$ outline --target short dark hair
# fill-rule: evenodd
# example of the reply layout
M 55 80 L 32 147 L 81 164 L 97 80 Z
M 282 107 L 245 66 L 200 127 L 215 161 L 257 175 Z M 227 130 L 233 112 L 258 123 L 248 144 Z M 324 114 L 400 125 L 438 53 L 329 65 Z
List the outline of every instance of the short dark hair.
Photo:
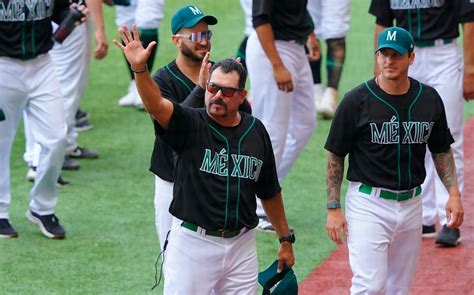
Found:
M 210 71 L 210 76 L 212 75 L 213 71 L 219 68 L 222 72 L 227 74 L 236 71 L 239 76 L 238 88 L 243 89 L 245 88 L 245 85 L 247 76 L 247 72 L 243 65 L 236 61 L 228 58 L 229 59 L 224 59 L 217 62 L 213 65 Z

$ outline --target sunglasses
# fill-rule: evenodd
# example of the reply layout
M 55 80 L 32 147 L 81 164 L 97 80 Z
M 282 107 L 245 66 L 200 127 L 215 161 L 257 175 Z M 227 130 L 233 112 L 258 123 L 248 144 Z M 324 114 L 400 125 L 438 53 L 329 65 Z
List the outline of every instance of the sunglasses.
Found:
M 196 43 L 201 43 L 204 38 L 206 41 L 210 41 L 212 36 L 212 32 L 211 30 L 207 30 L 207 31 L 194 32 L 189 34 L 190 35 L 178 34 L 174 35 L 177 37 L 184 38 L 188 38 L 191 42 Z
M 220 89 L 221 91 L 223 96 L 228 97 L 230 97 L 234 95 L 236 91 L 241 91 L 244 89 L 240 89 L 229 87 L 225 87 L 217 85 L 211 82 L 208 82 L 207 85 L 207 91 L 208 91 L 213 94 L 216 94 Z

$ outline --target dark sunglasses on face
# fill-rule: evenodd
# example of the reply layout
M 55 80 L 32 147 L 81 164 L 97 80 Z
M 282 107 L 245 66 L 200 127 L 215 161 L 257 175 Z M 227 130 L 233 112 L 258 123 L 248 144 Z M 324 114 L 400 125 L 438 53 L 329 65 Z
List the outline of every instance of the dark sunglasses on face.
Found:
M 175 36 L 183 38 L 188 38 L 191 42 L 196 43 L 194 42 L 201 43 L 204 38 L 206 41 L 210 41 L 212 36 L 212 32 L 211 30 L 207 30 L 207 31 L 194 32 L 189 34 L 190 35 L 180 34 L 175 35 Z
M 230 97 L 234 95 L 236 91 L 242 91 L 243 89 L 234 88 L 230 87 L 225 87 L 217 85 L 211 82 L 208 82 L 207 85 L 207 89 L 210 93 L 215 94 L 220 90 L 221 90 L 223 96 L 228 97 Z

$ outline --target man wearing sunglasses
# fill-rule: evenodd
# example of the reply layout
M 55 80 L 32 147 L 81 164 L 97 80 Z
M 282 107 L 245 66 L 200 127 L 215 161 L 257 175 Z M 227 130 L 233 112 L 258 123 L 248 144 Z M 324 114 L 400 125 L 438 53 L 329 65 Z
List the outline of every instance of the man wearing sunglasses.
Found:
M 158 70 L 152 77 L 161 90 L 162 96 L 174 102 L 193 107 L 204 107 L 204 96 L 205 80 L 196 90 L 200 99 L 190 99 L 185 101 L 197 84 L 202 62 L 206 55 L 210 51 L 212 32 L 208 26 L 217 24 L 217 19 L 213 16 L 204 14 L 200 8 L 189 5 L 181 8 L 172 16 L 171 27 L 173 35 L 172 40 L 177 49 L 177 58 Z M 162 249 L 168 232 L 171 228 L 172 218 L 169 209 L 172 197 L 175 157 L 171 147 L 158 136 L 156 136 L 150 167 L 150 171 L 155 174 L 155 222 L 159 240 Z M 250 113 L 250 106 L 246 100 L 240 109 Z
M 156 42 L 143 49 L 136 26 L 131 34 L 125 26 L 119 31 L 125 46 L 114 39 L 115 44 L 122 49 L 135 73 L 136 83 L 145 108 L 156 121 L 155 131 L 177 154 L 173 200 L 170 211 L 175 218 L 169 237 L 164 272 L 166 279 L 164 289 L 164 294 L 210 294 L 213 290 L 217 294 L 256 294 L 258 266 L 256 250 L 255 228 L 259 222 L 255 211 L 257 196 L 262 200 L 262 204 L 280 239 L 278 258 L 280 272 L 285 264 L 292 268 L 294 261 L 292 244 L 295 240 L 287 224 L 270 138 L 263 125 L 259 120 L 244 112 L 239 112 L 239 106 L 244 102 L 246 94 L 245 86 L 246 70 L 239 62 L 229 59 L 219 61 L 210 70 L 205 95 L 205 109 L 188 108 L 162 97 L 160 90 L 148 73 L 146 62 Z

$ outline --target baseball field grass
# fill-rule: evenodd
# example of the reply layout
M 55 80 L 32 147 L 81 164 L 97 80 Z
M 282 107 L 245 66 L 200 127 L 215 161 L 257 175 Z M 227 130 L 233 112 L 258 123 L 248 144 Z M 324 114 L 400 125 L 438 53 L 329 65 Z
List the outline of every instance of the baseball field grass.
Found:
M 31 185 L 25 178 L 27 168 L 22 158 L 24 143 L 22 125 L 18 131 L 11 156 L 12 196 L 10 211 L 11 221 L 19 233 L 19 239 L 0 239 L 0 294 L 147 294 L 154 282 L 154 265 L 159 249 L 155 230 L 153 201 L 154 179 L 148 168 L 154 137 L 153 129 L 148 114 L 132 109 L 118 107 L 116 100 L 126 92 L 129 81 L 128 72 L 120 52 L 110 41 L 117 37 L 114 21 L 114 8 L 105 8 L 107 31 L 110 43 L 109 54 L 105 60 L 92 62 L 88 87 L 81 107 L 90 113 L 94 129 L 81 134 L 79 138 L 80 145 L 101 152 L 98 160 L 83 160 L 79 171 L 62 173 L 72 184 L 59 190 L 59 200 L 56 212 L 67 231 L 67 240 L 55 241 L 44 238 L 35 226 L 28 223 L 25 217 Z M 295 231 L 297 239 L 295 246 L 296 262 L 295 271 L 300 282 L 330 253 L 334 246 L 326 236 L 325 183 L 326 153 L 323 147 L 331 122 L 319 119 L 317 128 L 309 144 L 282 185 L 288 220 Z M 373 62 L 373 36 L 374 18 L 367 14 L 369 0 L 353 1 L 351 27 L 347 42 L 347 57 L 340 88 L 341 94 L 371 77 Z M 233 56 L 243 36 L 243 13 L 237 0 L 201 0 L 193 2 L 207 13 L 215 15 L 220 23 L 212 28 L 214 32 L 211 58 L 215 60 Z M 176 50 L 170 41 L 170 17 L 176 9 L 191 2 L 180 0 L 166 2 L 166 12 L 160 28 L 160 42 L 154 69 L 166 64 L 176 56 Z M 273 234 L 257 233 L 259 268 L 264 270 L 276 257 L 279 242 Z M 466 104 L 465 117 L 474 116 L 474 104 Z M 154 293 L 162 292 L 160 286 Z

